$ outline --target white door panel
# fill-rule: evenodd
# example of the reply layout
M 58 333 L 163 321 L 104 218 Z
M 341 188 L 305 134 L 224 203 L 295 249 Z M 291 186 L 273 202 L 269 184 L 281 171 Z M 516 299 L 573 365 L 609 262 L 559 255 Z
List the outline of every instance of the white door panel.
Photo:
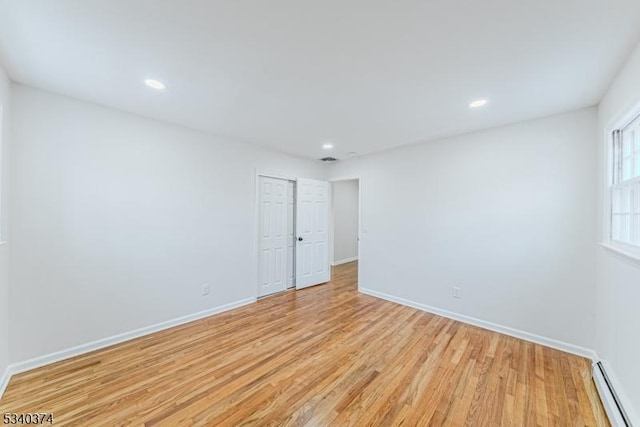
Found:
M 296 222 L 297 234 L 296 277 L 296 288 L 299 289 L 330 281 L 330 270 L 328 258 L 328 230 L 329 208 L 328 196 L 329 192 L 329 183 L 325 181 L 298 179 L 296 189 Z
M 295 287 L 295 193 L 294 182 L 288 180 L 287 185 L 287 288 Z
M 286 290 L 287 277 L 287 181 L 260 176 L 259 181 L 259 214 L 260 234 L 259 251 L 260 255 L 259 272 L 259 284 L 258 297 Z

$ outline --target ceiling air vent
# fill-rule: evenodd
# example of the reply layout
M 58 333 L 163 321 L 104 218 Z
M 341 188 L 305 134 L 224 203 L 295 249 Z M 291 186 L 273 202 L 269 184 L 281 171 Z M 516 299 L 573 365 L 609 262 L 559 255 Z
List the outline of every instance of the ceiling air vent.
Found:
M 333 157 L 326 157 L 319 159 L 324 162 L 332 162 L 337 161 L 337 159 Z

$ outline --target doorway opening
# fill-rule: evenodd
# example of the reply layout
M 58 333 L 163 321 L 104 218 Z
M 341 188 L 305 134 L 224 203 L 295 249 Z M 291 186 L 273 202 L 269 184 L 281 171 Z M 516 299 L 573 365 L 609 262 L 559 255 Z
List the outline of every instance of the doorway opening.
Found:
M 344 264 L 355 262 L 359 260 L 360 244 L 360 182 L 359 178 L 344 179 L 331 181 L 331 250 L 330 254 L 332 267 Z

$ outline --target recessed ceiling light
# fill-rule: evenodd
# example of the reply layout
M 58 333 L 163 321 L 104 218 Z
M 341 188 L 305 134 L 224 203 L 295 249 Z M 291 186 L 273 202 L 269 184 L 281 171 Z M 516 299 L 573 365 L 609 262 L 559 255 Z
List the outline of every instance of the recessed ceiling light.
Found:
M 471 108 L 476 108 L 485 106 L 488 102 L 488 100 L 484 99 L 479 99 L 470 103 L 469 106 Z
M 151 79 L 147 79 L 146 81 L 145 79 L 145 84 L 153 89 L 162 90 L 166 89 L 166 85 L 163 83 L 157 80 Z
M 328 150 L 332 149 L 335 146 L 331 143 L 324 143 L 322 146 L 323 149 Z

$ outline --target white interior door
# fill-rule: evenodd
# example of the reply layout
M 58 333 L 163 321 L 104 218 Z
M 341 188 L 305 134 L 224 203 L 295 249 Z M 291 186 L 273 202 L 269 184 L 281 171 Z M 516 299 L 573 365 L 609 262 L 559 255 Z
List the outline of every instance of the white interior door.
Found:
M 287 187 L 288 181 L 260 176 L 259 181 L 259 284 L 258 294 L 259 297 L 286 290 L 287 256 Z
M 297 236 L 296 259 L 296 290 L 322 283 L 328 282 L 330 278 L 328 229 L 329 223 L 329 182 L 306 179 L 298 179 L 296 186 L 296 226 Z
M 295 232 L 295 189 L 293 181 L 288 181 L 287 184 L 287 289 L 295 287 L 295 243 L 296 239 Z

